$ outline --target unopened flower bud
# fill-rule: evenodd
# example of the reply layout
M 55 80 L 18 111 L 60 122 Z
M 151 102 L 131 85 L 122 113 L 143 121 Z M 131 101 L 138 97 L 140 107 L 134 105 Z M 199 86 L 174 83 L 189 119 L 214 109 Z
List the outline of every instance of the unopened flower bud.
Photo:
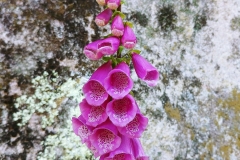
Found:
M 107 4 L 108 8 L 113 9 L 111 10 L 115 10 L 119 7 L 120 3 L 120 0 L 108 0 Z
M 95 19 L 95 23 L 99 26 L 104 26 L 110 21 L 112 14 L 112 10 L 108 8 L 106 9 L 97 15 Z
M 124 26 L 122 18 L 118 15 L 116 15 L 113 20 L 111 25 L 111 29 L 112 35 L 119 37 L 123 35 L 124 30 Z
M 122 35 L 121 41 L 122 45 L 127 49 L 133 49 L 135 47 L 137 40 L 135 35 L 132 29 L 133 28 L 131 28 L 127 25 L 125 25 L 124 30 L 123 37 Z

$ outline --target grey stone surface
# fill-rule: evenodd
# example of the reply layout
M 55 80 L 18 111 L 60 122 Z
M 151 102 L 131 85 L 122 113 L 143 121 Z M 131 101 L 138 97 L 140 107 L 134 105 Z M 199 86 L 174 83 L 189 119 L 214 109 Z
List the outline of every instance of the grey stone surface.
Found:
M 149 88 L 142 81 L 138 80 L 136 74 L 132 70 L 132 77 L 135 83 L 133 91 L 141 110 L 149 119 L 149 125 L 141 140 L 147 153 L 151 160 L 240 160 L 240 70 L 240 0 L 229 1 L 225 0 L 176 0 L 127 0 L 121 9 L 127 16 L 127 20 L 133 22 L 138 41 L 137 49 L 142 50 L 141 54 L 156 66 L 161 74 L 161 80 L 155 88 Z M 0 118 L 0 159 L 39 159 L 43 160 L 62 159 L 74 159 L 89 160 L 94 159 L 87 149 L 71 131 L 71 117 L 79 114 L 78 104 L 82 98 L 81 86 L 86 82 L 90 75 L 102 62 L 93 62 L 86 59 L 82 52 L 83 48 L 87 43 L 100 38 L 109 33 L 109 26 L 102 28 L 97 27 L 94 22 L 94 17 L 103 9 L 93 0 L 0 0 Z

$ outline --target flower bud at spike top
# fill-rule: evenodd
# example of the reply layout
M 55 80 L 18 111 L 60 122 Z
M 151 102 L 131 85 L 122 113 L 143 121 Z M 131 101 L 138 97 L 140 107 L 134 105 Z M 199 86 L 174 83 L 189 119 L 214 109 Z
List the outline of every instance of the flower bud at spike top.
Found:
M 132 121 L 127 124 L 126 126 L 122 127 L 118 127 L 119 132 L 122 134 L 131 138 L 140 138 L 140 137 L 146 128 L 148 123 L 148 118 L 147 118 L 144 116 L 139 112 L 138 112 Z
M 123 35 L 124 30 L 124 26 L 122 18 L 118 15 L 116 15 L 113 20 L 111 26 L 111 31 L 112 35 L 119 37 Z
M 110 153 L 108 157 L 103 160 L 135 160 L 132 146 L 132 142 L 131 139 L 122 135 L 121 138 L 121 145 L 115 150 L 111 152 Z
M 86 123 L 85 119 L 81 116 L 80 116 L 77 118 L 73 117 L 72 120 L 72 125 L 74 133 L 78 136 L 79 136 L 83 144 L 84 143 L 87 141 L 88 141 L 89 135 L 91 135 L 93 128 L 89 126 L 86 125 Z
M 118 135 L 118 132 L 116 126 L 113 125 L 110 120 L 108 120 L 106 121 L 93 130 L 92 134 L 89 137 L 90 140 L 92 145 L 97 149 L 100 155 L 100 156 L 104 154 L 108 153 L 114 150 L 119 147 L 121 143 L 121 139 Z
M 147 156 L 146 155 L 144 152 L 142 145 L 139 139 L 137 138 L 133 138 L 132 140 L 131 138 L 133 150 L 134 157 L 135 155 L 136 160 L 149 160 L 149 157 Z
M 99 26 L 104 26 L 110 21 L 112 14 L 112 10 L 108 8 L 106 9 L 97 15 L 95 19 L 95 23 Z
M 131 78 L 130 77 L 130 69 L 128 65 L 124 62 L 120 62 L 111 72 L 110 71 L 104 82 L 104 87 L 109 95 L 113 98 L 116 99 L 120 99 L 127 95 L 131 90 L 133 87 L 133 82 Z
M 124 97 L 124 98 L 116 100 L 116 99 L 113 100 L 107 104 L 106 112 L 113 124 L 117 126 L 122 127 L 126 126 L 127 124 L 133 120 L 136 115 L 137 111 L 137 107 L 134 98 L 129 94 Z
M 98 40 L 93 42 L 85 46 L 83 52 L 86 56 L 87 57 L 92 60 L 98 60 L 104 56 L 99 52 L 98 51 L 98 46 L 99 42 L 103 41 L 102 40 Z
M 115 37 L 109 37 L 105 39 L 104 39 L 99 43 L 98 44 L 98 52 L 104 55 L 111 55 L 115 53 L 118 49 L 120 44 L 120 42 L 119 38 Z
M 119 7 L 120 3 L 121 0 L 108 0 L 107 4 L 108 8 L 113 9 L 111 10 L 115 10 Z
M 141 56 L 141 55 L 134 53 L 132 55 L 132 60 L 134 68 L 139 78 L 146 82 L 151 87 L 156 85 L 159 79 L 159 73 L 155 67 L 153 66 L 145 59 Z
M 82 115 L 85 120 L 86 120 L 86 124 L 91 126 L 95 127 L 100 124 L 104 122 L 108 117 L 108 115 L 106 113 L 106 106 L 108 102 L 107 99 L 102 105 L 98 106 L 92 106 L 87 103 L 86 99 L 83 99 L 81 103 L 79 104 Z
M 102 6 L 106 5 L 107 1 L 108 0 L 96 0 L 98 4 Z
M 111 70 L 112 70 L 112 66 L 111 61 L 108 61 L 98 68 L 92 75 L 89 80 L 83 87 L 83 93 L 85 97 L 88 104 L 95 106 L 99 106 L 103 104 L 104 101 L 108 99 L 108 94 L 103 86 L 103 82 L 106 77 Z
M 132 29 L 132 28 L 127 25 L 125 25 L 124 30 L 123 37 L 122 35 L 121 41 L 122 45 L 127 49 L 133 49 L 135 46 L 137 42 L 136 36 L 135 35 Z

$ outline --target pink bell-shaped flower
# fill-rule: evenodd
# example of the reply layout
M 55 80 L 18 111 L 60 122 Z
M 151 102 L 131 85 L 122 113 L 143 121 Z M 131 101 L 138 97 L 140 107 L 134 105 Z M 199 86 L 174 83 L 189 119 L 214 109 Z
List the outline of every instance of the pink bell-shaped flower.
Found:
M 120 3 L 121 0 L 108 0 L 107 4 L 108 8 L 113 9 L 111 10 L 115 10 L 119 7 Z
M 88 141 L 88 139 L 92 132 L 93 129 L 94 128 L 87 125 L 86 126 L 86 122 L 85 119 L 81 116 L 77 117 L 79 118 L 72 117 L 72 125 L 74 133 L 78 136 L 79 136 L 83 144 L 84 143 L 87 141 Z
M 91 43 L 90 43 L 84 47 L 83 53 L 90 59 L 93 60 L 98 60 L 104 56 L 99 52 L 98 51 L 98 43 L 102 41 L 103 40 L 98 40 L 96 41 L 95 41 Z
M 122 18 L 118 15 L 116 15 L 113 20 L 111 26 L 111 31 L 112 35 L 119 37 L 123 35 L 124 30 L 124 26 Z
M 120 42 L 119 38 L 112 36 L 113 37 L 109 37 L 105 39 L 103 39 L 101 40 L 99 44 L 98 42 L 98 52 L 104 55 L 111 55 L 115 53 L 118 49 L 120 44 Z
M 110 120 L 108 120 L 106 121 L 93 130 L 92 134 L 89 137 L 90 141 L 92 145 L 93 146 L 97 149 L 100 156 L 104 154 L 108 153 L 114 150 L 119 147 L 121 143 L 121 139 L 118 135 L 118 132 L 116 126 L 113 125 Z
M 107 4 L 107 0 L 96 0 L 99 5 L 103 6 Z
M 110 71 L 104 82 L 104 86 L 108 94 L 115 99 L 120 99 L 127 95 L 131 90 L 133 87 L 133 82 L 131 78 L 130 77 L 130 69 L 128 65 L 124 62 L 120 62 L 112 71 Z
M 145 154 L 141 143 L 139 139 L 138 138 L 135 138 L 131 139 L 133 150 L 134 155 L 136 159 L 137 160 L 149 160 L 149 157 Z
M 148 61 L 138 54 L 137 53 L 133 53 L 132 56 L 132 60 L 134 68 L 139 78 L 146 82 L 149 86 L 155 86 L 157 83 L 159 79 L 159 73 L 155 67 L 151 65 Z
M 104 26 L 110 21 L 112 14 L 112 10 L 108 8 L 106 9 L 97 15 L 95 19 L 95 23 L 99 26 Z
M 122 45 L 127 49 L 133 49 L 135 46 L 137 42 L 136 36 L 135 35 L 132 29 L 132 28 L 127 25 L 125 25 L 124 30 L 123 37 L 122 35 L 121 41 Z
M 107 120 L 108 116 L 106 113 L 106 106 L 108 102 L 107 99 L 102 105 L 98 106 L 92 106 L 87 103 L 86 99 L 83 99 L 81 103 L 78 105 L 80 106 L 80 110 L 84 119 L 86 120 L 86 124 L 91 126 L 95 127 L 100 124 Z
M 122 135 L 121 138 L 121 145 L 115 150 L 111 152 L 110 153 L 108 157 L 103 160 L 135 160 L 132 146 L 132 142 L 131 139 Z
M 136 103 L 133 97 L 129 94 L 124 97 L 125 98 L 119 99 L 115 99 L 108 103 L 107 106 L 106 110 L 107 114 L 114 125 L 121 127 L 123 127 L 127 125 L 127 124 L 133 120 L 136 115 L 137 111 L 138 107 L 137 109 Z
M 131 138 L 140 138 L 140 137 L 145 129 L 146 129 L 148 122 L 148 118 L 144 116 L 139 112 L 138 112 L 132 121 L 127 124 L 126 126 L 122 127 L 118 127 L 119 132 L 122 134 Z
M 87 103 L 94 106 L 98 106 L 102 105 L 105 100 L 107 100 L 108 96 L 108 94 L 103 86 L 103 82 L 106 77 L 108 74 L 112 69 L 111 61 L 108 61 L 101 66 L 94 72 L 89 80 L 83 87 L 83 92 L 87 102 L 89 102 Z

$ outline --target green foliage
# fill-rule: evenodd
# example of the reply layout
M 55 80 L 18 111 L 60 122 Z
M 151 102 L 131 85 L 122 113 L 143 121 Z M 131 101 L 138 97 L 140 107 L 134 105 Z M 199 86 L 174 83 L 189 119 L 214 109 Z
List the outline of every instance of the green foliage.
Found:
M 175 29 L 177 20 L 177 15 L 175 11 L 174 10 L 173 6 L 165 6 L 159 10 L 159 14 L 157 15 L 159 26 L 160 24 L 161 30 L 163 30 L 165 32 L 169 32 Z
M 196 31 L 200 31 L 198 30 L 202 29 L 202 27 L 206 26 L 207 22 L 207 17 L 205 15 L 201 15 L 197 14 L 194 19 L 194 28 Z

